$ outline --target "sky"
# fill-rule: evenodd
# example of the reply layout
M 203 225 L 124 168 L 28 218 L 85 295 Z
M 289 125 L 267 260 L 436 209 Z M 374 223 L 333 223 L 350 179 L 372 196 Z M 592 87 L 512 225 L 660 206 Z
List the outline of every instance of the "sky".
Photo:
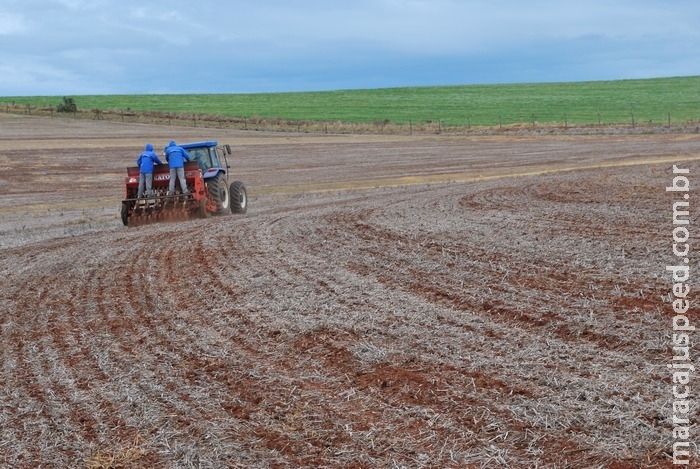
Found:
M 102 94 L 246 93 L 389 88 L 419 86 L 590 81 L 700 75 L 700 0 L 322 0 L 0 0 L 0 96 L 48 96 Z

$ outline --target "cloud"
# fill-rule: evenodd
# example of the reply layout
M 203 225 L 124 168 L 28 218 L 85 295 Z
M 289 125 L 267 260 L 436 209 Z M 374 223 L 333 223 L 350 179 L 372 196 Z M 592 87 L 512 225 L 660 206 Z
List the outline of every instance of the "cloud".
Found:
M 5 0 L 0 8 L 0 48 L 5 71 L 13 76 L 26 73 L 24 85 L 18 77 L 16 88 L 4 86 L 8 78 L 3 76 L 2 94 L 18 88 L 30 94 L 43 94 L 61 88 L 63 93 L 103 90 L 107 93 L 190 92 L 241 92 L 310 90 L 444 84 L 605 79 L 690 74 L 700 74 L 700 4 L 695 0 L 640 0 L 569 2 L 546 0 L 358 0 L 354 2 L 332 2 L 316 0 L 269 0 L 261 3 L 236 0 L 200 0 L 196 2 L 162 0 Z
M 4 13 L 0 11 L 0 36 L 14 35 L 25 32 L 27 28 L 24 20 L 24 16 L 20 14 Z
M 42 57 L 30 56 L 14 56 L 12 61 L 4 60 L 0 54 L 0 76 L 2 76 L 2 90 L 6 96 L 24 96 L 86 94 L 106 94 L 111 92 L 110 88 L 101 86 L 88 75 L 84 75 L 47 62 Z

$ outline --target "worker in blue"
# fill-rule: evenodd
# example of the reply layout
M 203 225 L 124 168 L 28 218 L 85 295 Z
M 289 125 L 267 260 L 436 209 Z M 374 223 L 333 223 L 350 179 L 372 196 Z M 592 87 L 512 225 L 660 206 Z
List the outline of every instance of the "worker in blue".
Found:
M 189 194 L 186 184 L 184 169 L 184 161 L 190 161 L 190 157 L 187 151 L 183 148 L 177 145 L 173 139 L 164 150 L 166 161 L 168 161 L 170 169 L 170 178 L 168 195 L 173 195 L 175 187 L 175 178 L 178 177 L 183 195 Z
M 145 151 L 139 156 L 136 162 L 140 170 L 137 198 L 140 198 L 144 196 L 151 197 L 152 195 L 152 188 L 154 165 L 157 164 L 163 164 L 154 151 L 152 144 L 148 143 L 145 147 Z M 144 186 L 145 188 L 145 194 L 144 193 Z

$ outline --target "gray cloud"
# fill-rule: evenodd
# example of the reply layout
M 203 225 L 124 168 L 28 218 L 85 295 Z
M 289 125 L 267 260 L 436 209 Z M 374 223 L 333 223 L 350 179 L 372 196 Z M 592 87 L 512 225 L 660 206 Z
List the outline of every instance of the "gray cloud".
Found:
M 607 79 L 700 74 L 699 2 L 693 0 L 667 1 L 640 0 L 571 2 L 536 0 L 529 2 L 510 0 L 385 0 L 346 2 L 299 0 L 250 2 L 217 0 L 184 1 L 88 0 L 5 0 L 0 8 L 0 96 L 121 93 L 242 92 L 312 90 L 446 84 Z

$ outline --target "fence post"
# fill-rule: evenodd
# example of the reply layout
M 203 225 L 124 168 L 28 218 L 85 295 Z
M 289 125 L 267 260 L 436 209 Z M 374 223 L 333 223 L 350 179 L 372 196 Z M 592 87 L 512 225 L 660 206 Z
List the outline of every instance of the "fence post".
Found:
M 635 114 L 631 113 L 632 123 L 632 127 L 635 128 L 635 122 L 634 115 Z

